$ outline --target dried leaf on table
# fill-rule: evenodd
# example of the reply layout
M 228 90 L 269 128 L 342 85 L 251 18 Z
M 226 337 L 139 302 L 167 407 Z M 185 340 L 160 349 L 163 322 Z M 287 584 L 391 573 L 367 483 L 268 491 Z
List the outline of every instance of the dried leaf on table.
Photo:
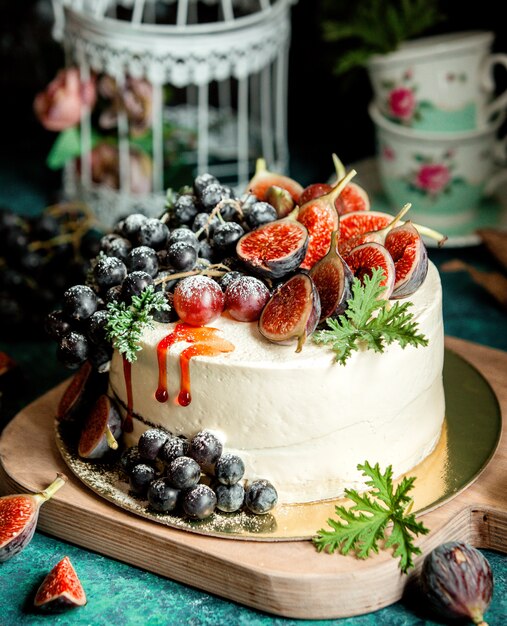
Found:
M 501 231 L 491 228 L 485 228 L 476 230 L 482 242 L 497 261 L 507 270 L 507 231 Z
M 443 263 L 440 269 L 444 272 L 457 271 L 466 271 L 471 277 L 474 282 L 485 289 L 489 294 L 493 296 L 498 303 L 507 311 L 507 279 L 502 273 L 482 271 L 460 260 L 456 259 Z

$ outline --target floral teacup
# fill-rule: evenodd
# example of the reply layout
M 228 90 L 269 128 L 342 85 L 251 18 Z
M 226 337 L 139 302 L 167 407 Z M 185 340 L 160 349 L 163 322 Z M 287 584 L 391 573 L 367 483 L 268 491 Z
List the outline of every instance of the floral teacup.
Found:
M 444 230 L 448 234 L 475 219 L 480 202 L 484 196 L 492 194 L 499 185 L 507 180 L 507 169 L 497 167 L 497 160 L 504 157 L 506 139 L 499 141 L 496 136 L 502 119 L 483 129 L 457 133 L 427 133 L 404 128 L 389 121 L 371 104 L 369 110 L 370 116 L 375 125 L 377 145 L 377 157 L 380 179 L 393 212 L 397 212 L 405 203 L 410 202 L 412 206 L 407 217 L 414 221 L 438 230 Z
M 494 36 L 492 32 L 475 32 L 471 31 L 423 38 L 403 44 L 397 51 L 381 56 L 374 56 L 368 64 L 369 73 L 374 92 L 374 100 L 380 111 L 392 121 L 414 129 L 438 132 L 466 131 L 485 127 L 492 116 L 507 106 L 507 91 L 492 101 L 495 85 L 493 79 L 493 67 L 499 63 L 507 68 L 507 54 L 490 54 Z

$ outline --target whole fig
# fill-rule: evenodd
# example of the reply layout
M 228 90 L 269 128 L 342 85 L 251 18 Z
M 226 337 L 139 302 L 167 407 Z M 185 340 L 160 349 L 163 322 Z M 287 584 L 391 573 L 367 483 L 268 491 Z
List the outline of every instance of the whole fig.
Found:
M 425 557 L 421 574 L 421 588 L 437 612 L 448 618 L 467 618 L 479 626 L 487 626 L 483 616 L 491 601 L 493 589 L 493 577 L 488 561 L 478 550 L 463 542 L 449 542 L 440 545 Z

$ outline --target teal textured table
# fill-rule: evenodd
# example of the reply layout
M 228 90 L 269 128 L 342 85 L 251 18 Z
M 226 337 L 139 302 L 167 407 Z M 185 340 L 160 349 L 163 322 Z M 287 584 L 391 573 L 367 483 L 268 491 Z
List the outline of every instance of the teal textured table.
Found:
M 99 625 L 103 624 L 146 625 L 186 624 L 199 625 L 231 624 L 264 626 L 298 624 L 337 624 L 346 626 L 389 625 L 428 625 L 441 623 L 428 616 L 421 602 L 411 596 L 392 606 L 368 615 L 340 620 L 306 621 L 275 618 L 77 547 L 37 532 L 32 542 L 22 554 L 0 565 L 0 626 L 48 624 L 76 624 Z M 507 351 L 507 314 L 464 272 L 442 274 L 444 298 L 444 322 L 447 334 Z M 23 397 L 11 398 L 10 402 L 4 403 L 0 417 L 0 428 L 22 407 L 68 376 L 68 371 L 57 364 L 54 357 L 54 343 L 41 339 L 36 341 L 1 341 L 0 349 L 9 353 L 18 363 L 23 376 Z M 41 616 L 33 612 L 31 605 L 33 594 L 46 572 L 66 554 L 70 557 L 87 592 L 88 602 L 86 606 L 58 616 Z M 33 172 L 0 163 L 0 204 L 12 207 L 21 213 L 36 213 L 49 203 L 48 191 L 38 169 Z M 495 576 L 495 595 L 487 615 L 490 626 L 507 622 L 507 556 L 490 551 L 483 551 L 490 562 Z M 458 258 L 481 269 L 498 269 L 489 255 L 480 245 L 464 249 L 430 250 L 430 258 L 439 266 L 447 260 Z

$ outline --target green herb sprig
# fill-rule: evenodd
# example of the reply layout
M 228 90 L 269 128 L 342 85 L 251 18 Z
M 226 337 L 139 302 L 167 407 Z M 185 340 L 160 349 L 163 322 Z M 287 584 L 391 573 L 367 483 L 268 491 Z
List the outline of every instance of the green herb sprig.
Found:
M 336 74 L 342 74 L 355 67 L 365 65 L 372 55 L 393 52 L 403 42 L 424 33 L 445 19 L 438 0 L 393 0 L 387 3 L 376 0 L 365 0 L 352 4 L 336 4 L 336 0 L 330 0 L 324 5 L 323 36 L 328 43 L 344 43 L 343 49 L 338 53 L 334 69 Z
M 330 530 L 321 529 L 312 540 L 319 552 L 325 550 L 332 553 L 338 550 L 343 556 L 352 552 L 360 559 L 366 559 L 372 552 L 379 553 L 379 545 L 382 541 L 385 548 L 394 548 L 393 557 L 399 557 L 399 565 L 402 572 L 406 573 L 414 564 L 412 557 L 421 553 L 421 549 L 414 545 L 414 536 L 426 534 L 430 531 L 409 512 L 413 502 L 408 493 L 414 485 L 415 477 L 404 478 L 394 490 L 392 479 L 392 466 L 388 466 L 383 474 L 378 464 L 372 467 L 367 461 L 357 466 L 369 480 L 365 483 L 372 489 L 361 495 L 356 490 L 346 489 L 344 495 L 355 503 L 349 508 L 336 505 L 335 510 L 339 519 L 327 519 Z M 388 524 L 392 524 L 388 533 Z
M 380 285 L 384 277 L 382 269 L 374 267 L 371 277 L 365 276 L 362 283 L 358 278 L 353 278 L 352 291 L 352 296 L 348 303 L 348 307 L 344 314 L 335 319 L 329 318 L 326 321 L 328 328 L 314 333 L 312 340 L 318 344 L 328 345 L 336 352 L 335 360 L 343 365 L 351 355 L 354 350 L 358 350 L 361 346 L 382 353 L 387 345 L 395 341 L 404 349 L 408 344 L 416 347 L 420 345 L 425 346 L 429 343 L 424 335 L 418 333 L 418 325 L 413 320 L 413 314 L 406 312 L 412 303 L 408 301 L 403 303 L 397 302 L 393 305 L 387 300 L 380 298 L 386 287 Z
M 171 310 L 165 295 L 161 292 L 155 292 L 153 286 L 149 285 L 139 296 L 132 296 L 132 303 L 129 307 L 122 301 L 108 303 L 107 307 L 109 318 L 106 327 L 106 337 L 120 353 L 131 363 L 137 359 L 137 352 L 142 349 L 139 344 L 143 330 L 152 325 L 154 311 Z

